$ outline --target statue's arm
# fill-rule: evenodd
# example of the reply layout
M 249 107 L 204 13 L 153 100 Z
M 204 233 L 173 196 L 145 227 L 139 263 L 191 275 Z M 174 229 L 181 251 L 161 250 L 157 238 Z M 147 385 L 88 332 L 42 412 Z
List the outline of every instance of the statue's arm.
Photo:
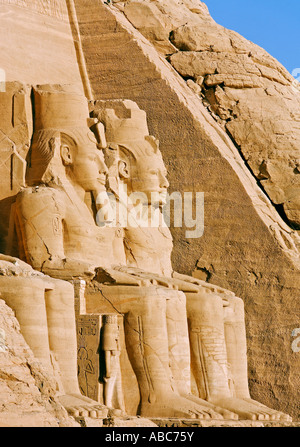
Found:
M 54 189 L 41 187 L 35 193 L 35 189 L 27 188 L 18 194 L 16 202 L 16 211 L 17 229 L 19 245 L 21 245 L 27 261 L 33 268 L 51 276 L 63 279 L 70 279 L 74 277 L 94 276 L 94 267 L 80 260 L 68 259 L 65 253 L 64 246 L 64 230 L 65 208 L 63 199 L 60 192 Z
M 198 292 L 199 287 L 188 282 L 175 278 L 167 277 L 143 270 L 135 267 L 129 266 L 117 266 L 113 266 L 114 270 L 113 277 L 118 273 L 118 274 L 126 276 L 139 285 L 156 285 L 164 287 L 178 290 L 186 292 Z
M 171 278 L 162 276 L 154 273 L 150 273 L 145 271 L 138 268 L 125 266 L 114 266 L 115 272 L 117 271 L 130 277 L 136 280 L 136 281 L 140 281 L 140 285 L 148 283 L 148 285 L 153 284 L 159 285 L 164 287 L 171 288 L 187 293 L 198 293 L 200 288 L 204 288 L 211 292 L 213 292 L 221 295 L 225 304 L 226 304 L 228 296 L 234 296 L 234 293 L 213 284 L 210 284 L 187 275 L 180 274 L 174 271 Z
M 223 288 L 213 284 L 208 283 L 205 281 L 195 278 L 194 277 L 179 273 L 174 271 L 172 276 L 176 279 L 180 279 L 181 280 L 186 281 L 192 284 L 201 286 L 206 287 L 210 289 L 213 289 L 221 293 L 231 293 L 234 295 L 233 293 Z
M 37 270 L 41 270 L 46 261 L 48 261 L 55 257 L 63 259 L 65 257 L 64 252 L 62 223 L 64 215 L 63 207 L 59 203 L 59 196 L 56 191 L 51 188 L 41 188 L 35 189 L 31 188 L 27 188 L 18 194 L 16 201 L 16 224 L 19 244 L 22 248 L 27 262 Z
M 195 287 L 202 287 L 221 295 L 223 299 L 223 301 L 227 301 L 227 298 L 231 296 L 235 296 L 236 295 L 232 292 L 226 289 L 220 287 L 216 285 L 208 283 L 202 280 L 186 275 L 178 273 L 174 271 L 172 275 L 173 279 L 174 279 L 183 283 L 187 283 Z

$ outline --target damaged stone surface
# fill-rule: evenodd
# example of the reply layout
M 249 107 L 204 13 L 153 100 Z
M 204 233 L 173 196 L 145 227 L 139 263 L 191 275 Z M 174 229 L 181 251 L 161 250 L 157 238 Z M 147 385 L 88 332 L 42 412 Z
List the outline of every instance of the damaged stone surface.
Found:
M 2 341 L 0 351 L 0 426 L 12 427 L 16 426 L 23 427 L 72 427 L 79 426 L 74 419 L 69 417 L 66 411 L 56 399 L 56 380 L 43 367 L 36 359 L 21 333 L 19 324 L 12 310 L 6 305 L 4 300 L 0 298 L 0 323 L 1 337 Z
M 7 81 L 17 81 L 30 84 L 47 83 L 58 83 L 63 82 L 81 85 L 80 69 L 77 63 L 75 47 L 74 48 L 72 20 L 69 16 L 69 11 L 67 6 L 71 3 L 64 0 L 0 0 L 0 16 L 1 24 L 0 35 L 1 45 L 0 49 L 1 69 L 5 71 Z M 23 60 L 26 53 L 26 62 Z

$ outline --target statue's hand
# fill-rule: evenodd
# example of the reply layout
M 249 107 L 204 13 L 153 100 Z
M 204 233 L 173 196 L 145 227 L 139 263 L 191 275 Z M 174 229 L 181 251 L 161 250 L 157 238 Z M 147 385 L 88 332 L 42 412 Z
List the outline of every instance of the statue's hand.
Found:
M 0 254 L 0 275 L 9 276 L 13 275 L 14 276 L 38 276 L 42 275 L 41 273 L 36 271 L 28 264 L 24 262 L 17 258 Z
M 112 266 L 111 268 L 97 268 L 97 276 L 96 278 L 99 283 L 108 284 L 113 284 L 133 286 L 140 286 L 145 285 L 142 279 L 123 270 L 117 267 Z
M 173 278 L 181 280 L 197 286 L 204 287 L 216 293 L 229 296 L 234 296 L 234 293 L 228 290 L 221 287 L 193 277 L 186 275 L 180 274 L 176 272 L 173 272 Z
M 135 281 L 139 281 L 140 285 L 149 286 L 161 286 L 167 288 L 178 290 L 181 290 L 180 286 L 183 285 L 182 282 L 172 278 L 159 275 L 155 273 L 148 272 L 135 267 L 127 266 L 113 266 L 114 271 L 120 272 L 127 275 L 131 278 L 135 279 Z M 186 292 L 187 291 L 197 291 L 197 287 L 188 285 Z
M 230 296 L 234 296 L 234 293 L 230 291 L 217 286 L 187 275 L 180 274 L 176 272 L 173 272 L 173 278 L 178 281 L 181 285 L 178 289 L 187 292 L 188 286 L 196 288 L 197 290 L 190 290 L 194 292 L 200 289 L 204 288 L 211 292 L 218 294 L 222 299 L 223 303 L 223 307 L 227 307 L 230 305 L 228 297 Z
M 96 273 L 96 266 L 86 262 L 73 259 L 68 258 L 64 259 L 52 259 L 45 262 L 42 267 L 42 272 L 52 277 L 68 280 L 74 278 L 90 279 L 94 277 Z
M 209 287 L 217 287 L 213 285 L 206 282 L 202 280 L 200 280 L 191 276 L 186 275 L 175 272 L 173 272 L 173 278 L 178 279 L 195 285 Z

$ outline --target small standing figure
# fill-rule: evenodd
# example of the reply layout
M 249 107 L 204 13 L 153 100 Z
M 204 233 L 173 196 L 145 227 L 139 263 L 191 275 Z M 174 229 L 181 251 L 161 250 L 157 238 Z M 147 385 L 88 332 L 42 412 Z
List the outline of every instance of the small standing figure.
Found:
M 125 407 L 121 381 L 120 358 L 120 351 L 119 342 L 120 332 L 118 322 L 118 315 L 109 314 L 111 315 L 103 315 L 103 324 L 101 346 L 102 351 L 104 351 L 105 364 L 104 383 L 104 403 L 107 407 L 121 409 L 119 410 L 125 411 Z

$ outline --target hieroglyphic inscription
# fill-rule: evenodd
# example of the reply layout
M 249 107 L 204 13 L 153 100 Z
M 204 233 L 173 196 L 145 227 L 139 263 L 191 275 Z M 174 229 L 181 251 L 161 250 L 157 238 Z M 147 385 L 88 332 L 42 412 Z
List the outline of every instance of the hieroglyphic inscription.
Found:
M 82 315 L 77 318 L 77 335 L 78 357 L 78 374 L 79 386 L 82 393 L 83 394 L 92 399 L 97 401 L 102 402 L 102 394 L 103 394 L 99 380 L 100 374 L 100 366 L 99 351 L 101 322 L 101 315 Z
M 119 332 L 123 322 L 122 317 L 116 315 L 88 314 L 77 316 L 76 322 L 77 326 L 78 368 L 78 376 L 80 389 L 83 394 L 92 399 L 115 408 L 124 409 L 124 403 L 123 392 L 121 383 L 120 360 Z M 113 318 L 114 324 L 107 324 Z

